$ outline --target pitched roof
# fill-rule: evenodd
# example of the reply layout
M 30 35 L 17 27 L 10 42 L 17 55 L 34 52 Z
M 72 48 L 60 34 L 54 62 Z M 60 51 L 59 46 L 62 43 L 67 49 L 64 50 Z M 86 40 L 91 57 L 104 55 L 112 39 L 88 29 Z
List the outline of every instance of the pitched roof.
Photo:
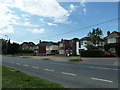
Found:
M 90 38 L 88 37 L 84 37 L 80 39 L 80 41 L 85 40 L 90 41 Z
M 44 46 L 53 45 L 59 45 L 55 42 L 51 42 L 43 41 L 38 44 L 36 45 L 40 46 Z
M 116 36 L 120 37 L 120 32 L 114 31 L 112 33 L 105 37 L 103 38 L 106 39 L 112 35 L 116 35 Z
M 32 45 L 30 46 L 36 45 L 32 42 L 24 42 L 20 45 Z

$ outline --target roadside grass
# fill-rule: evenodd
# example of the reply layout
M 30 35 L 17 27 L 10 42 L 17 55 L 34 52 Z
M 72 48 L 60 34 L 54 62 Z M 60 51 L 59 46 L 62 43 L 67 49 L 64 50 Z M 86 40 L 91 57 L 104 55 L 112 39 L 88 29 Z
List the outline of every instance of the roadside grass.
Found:
M 49 58 L 42 58 L 42 60 L 52 60 Z
M 73 61 L 78 62 L 83 61 L 83 59 L 77 58 L 75 59 L 70 59 L 67 61 Z
M 31 58 L 31 56 L 20 56 L 23 58 Z
M 64 88 L 64 87 L 60 85 L 46 80 L 38 78 L 38 77 L 31 76 L 17 70 L 13 69 L 3 66 L 2 67 L 2 88 Z

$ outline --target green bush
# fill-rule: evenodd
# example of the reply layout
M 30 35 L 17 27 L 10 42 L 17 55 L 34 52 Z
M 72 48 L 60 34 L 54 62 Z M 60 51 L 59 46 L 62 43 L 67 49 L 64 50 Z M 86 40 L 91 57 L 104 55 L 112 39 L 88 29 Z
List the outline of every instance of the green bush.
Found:
M 109 51 L 111 47 L 112 48 L 115 48 L 116 53 L 119 57 L 120 55 L 120 43 L 111 43 L 104 46 L 105 51 Z
M 28 49 L 20 49 L 19 48 L 18 53 L 33 53 L 33 51 Z
M 100 50 L 82 50 L 81 52 L 81 56 L 84 57 L 101 57 L 102 55 L 102 51 Z
M 71 59 L 68 61 L 77 61 L 75 62 L 84 61 L 82 59 L 78 58 L 76 59 Z
M 42 60 L 52 60 L 49 58 L 42 58 Z

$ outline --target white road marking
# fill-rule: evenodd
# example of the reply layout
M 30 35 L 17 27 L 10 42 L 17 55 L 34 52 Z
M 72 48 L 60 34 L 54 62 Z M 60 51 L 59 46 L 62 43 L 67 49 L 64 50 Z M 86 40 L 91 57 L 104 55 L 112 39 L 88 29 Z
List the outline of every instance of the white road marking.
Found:
M 21 65 L 22 64 L 16 63 L 17 65 Z
M 94 68 L 101 69 L 112 70 L 119 70 L 117 69 L 108 68 L 96 67 L 88 67 L 90 68 Z
M 29 66 L 30 65 L 22 64 L 25 66 Z
M 45 69 L 43 70 L 54 72 L 54 70 L 49 69 Z
M 71 76 L 76 76 L 76 74 L 64 72 L 62 72 L 62 74 L 73 75 Z
M 112 82 L 114 81 L 104 79 L 94 78 L 94 77 L 90 79 L 97 80 L 107 82 L 113 83 Z
M 13 63 L 15 62 L 11 62 L 9 63 Z
M 34 68 L 38 69 L 40 67 L 32 66 L 32 68 Z

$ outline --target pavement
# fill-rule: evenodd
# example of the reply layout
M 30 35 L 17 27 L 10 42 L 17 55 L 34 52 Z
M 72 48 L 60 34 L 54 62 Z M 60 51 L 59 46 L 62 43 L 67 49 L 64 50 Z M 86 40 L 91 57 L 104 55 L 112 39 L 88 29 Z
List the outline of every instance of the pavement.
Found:
M 118 70 L 119 70 L 117 66 L 113 65 L 101 65 L 97 64 L 79 63 L 74 62 L 58 61 L 44 60 L 29 58 L 13 57 L 3 56 L 2 61 L 2 65 L 16 69 L 26 73 L 32 75 L 45 79 L 50 81 L 55 82 L 62 85 L 66 87 L 75 88 L 118 88 Z M 100 59 L 98 59 L 98 61 L 103 61 Z M 105 60 L 108 62 L 109 59 Z M 93 58 L 89 59 L 90 60 Z M 111 60 L 112 62 L 112 59 Z

